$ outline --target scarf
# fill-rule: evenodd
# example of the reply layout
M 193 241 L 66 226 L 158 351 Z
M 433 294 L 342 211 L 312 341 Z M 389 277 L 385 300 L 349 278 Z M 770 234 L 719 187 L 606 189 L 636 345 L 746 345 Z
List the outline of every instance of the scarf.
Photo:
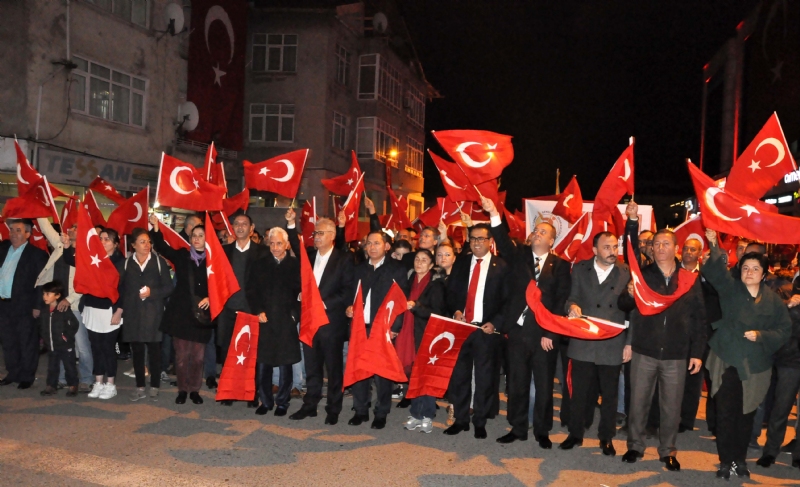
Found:
M 416 355 L 416 345 L 414 333 L 414 327 L 415 315 L 410 311 L 405 311 L 402 328 L 395 341 L 395 346 L 399 357 L 407 376 L 410 376 L 411 369 Z M 416 302 L 432 279 L 430 270 L 420 281 L 415 273 L 412 278 L 409 300 Z
M 206 257 L 206 253 L 205 249 L 202 253 L 198 253 L 193 246 L 190 246 L 189 253 L 190 251 L 190 256 L 192 260 L 199 268 L 200 264 L 200 261 L 204 260 Z

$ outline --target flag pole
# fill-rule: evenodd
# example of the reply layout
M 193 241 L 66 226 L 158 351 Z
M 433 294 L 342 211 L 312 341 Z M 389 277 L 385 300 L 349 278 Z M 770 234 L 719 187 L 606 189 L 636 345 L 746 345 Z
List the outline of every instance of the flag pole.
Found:
M 559 182 L 560 174 L 560 168 L 557 168 L 556 173 L 556 179 L 555 194 L 558 195 L 560 194 L 560 186 Z

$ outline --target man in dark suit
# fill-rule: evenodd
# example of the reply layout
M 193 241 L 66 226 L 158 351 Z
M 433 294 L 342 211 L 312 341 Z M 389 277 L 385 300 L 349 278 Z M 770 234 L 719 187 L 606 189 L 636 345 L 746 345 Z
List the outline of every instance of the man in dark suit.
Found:
M 447 283 L 447 296 L 448 306 L 455 319 L 480 326 L 480 330 L 473 332 L 463 344 L 451 378 L 449 390 L 455 413 L 455 422 L 443 432 L 451 436 L 469 430 L 469 414 L 473 366 L 475 375 L 475 385 L 472 420 L 476 438 L 483 439 L 487 436 L 485 428 L 486 420 L 491 414 L 493 397 L 499 393 L 499 366 L 496 359 L 496 350 L 501 335 L 495 333 L 495 324 L 501 325 L 504 319 L 503 310 L 506 294 L 508 270 L 504 260 L 489 253 L 493 241 L 491 227 L 486 224 L 477 224 L 470 229 L 469 238 L 472 256 L 456 260 Z
M 39 314 L 38 306 L 41 300 L 41 292 L 34 286 L 38 276 L 49 259 L 45 252 L 27 243 L 31 235 L 32 223 L 28 220 L 16 220 L 9 224 L 9 239 L 0 243 L 0 307 L 0 336 L 7 373 L 6 377 L 0 380 L 0 385 L 7 385 L 17 382 L 19 389 L 27 389 L 33 384 L 38 363 L 38 333 L 33 321 Z
M 384 232 L 372 231 L 367 236 L 366 244 L 367 260 L 353 268 L 349 294 L 351 303 L 360 283 L 364 304 L 364 318 L 368 337 L 371 332 L 371 325 L 392 285 L 396 282 L 408 297 L 408 280 L 406 271 L 401 262 L 391 258 L 387 253 L 391 246 L 389 238 Z M 391 408 L 391 397 L 393 382 L 375 374 L 376 398 L 374 410 L 374 419 L 370 428 L 381 429 L 385 427 L 387 416 Z M 372 377 L 353 383 L 351 388 L 355 410 L 355 414 L 348 424 L 358 426 L 369 419 L 368 406 L 371 397 L 370 384 Z M 403 320 L 402 313 L 396 319 L 392 327 L 393 337 L 399 331 Z M 346 316 L 353 318 L 353 306 L 347 306 Z
M 327 313 L 329 324 L 321 327 L 314 336 L 312 347 L 302 344 L 306 375 L 307 392 L 303 398 L 303 406 L 289 417 L 294 421 L 317 416 L 317 407 L 322 397 L 323 378 L 324 374 L 323 367 L 327 370 L 328 384 L 327 389 L 326 424 L 336 425 L 342 408 L 343 394 L 343 351 L 349 332 L 345 309 L 351 303 L 347 281 L 347 273 L 351 266 L 348 252 L 334 246 L 338 228 L 329 218 L 319 218 L 315 224 L 314 246 L 307 249 L 301 248 L 296 226 L 296 213 L 292 208 L 286 211 L 287 229 L 293 252 L 299 256 L 299 252 L 306 251 Z
M 550 252 L 555 241 L 556 229 L 550 224 L 545 222 L 537 224 L 529 237 L 530 245 L 516 245 L 509 239 L 507 228 L 502 223 L 500 215 L 491 199 L 483 199 L 483 208 L 491 217 L 492 232 L 499 252 L 509 265 L 509 294 L 503 322 L 496 325 L 500 332 L 508 335 L 508 399 L 507 418 L 512 427 L 511 432 L 497 439 L 497 443 L 510 443 L 516 440 L 527 440 L 531 372 L 534 378 L 535 394 L 533 423 L 534 435 L 542 448 L 548 449 L 553 446 L 548 436 L 553 424 L 553 387 L 559 349 L 560 336 L 541 328 L 526 303 L 526 288 L 533 280 L 542 292 L 542 301 L 547 309 L 556 314 L 563 315 L 565 302 L 570 292 L 571 280 L 569 263 Z M 561 407 L 568 407 L 567 393 Z
M 236 312 L 241 311 L 248 313 L 252 312 L 247 300 L 247 289 L 251 271 L 258 260 L 269 256 L 269 252 L 266 247 L 251 242 L 250 236 L 254 230 L 254 225 L 251 218 L 243 212 L 234 216 L 232 223 L 236 240 L 232 243 L 222 246 L 231 265 L 241 289 L 229 298 L 217 320 L 216 340 L 224 359 L 227 355 L 236 319 Z M 258 407 L 258 397 L 248 403 L 248 407 Z M 233 401 L 225 400 L 220 403 L 227 406 L 232 405 Z

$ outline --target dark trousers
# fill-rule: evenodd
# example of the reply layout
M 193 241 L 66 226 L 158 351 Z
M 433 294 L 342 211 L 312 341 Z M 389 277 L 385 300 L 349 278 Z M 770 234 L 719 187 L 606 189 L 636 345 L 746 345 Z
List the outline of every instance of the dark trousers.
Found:
M 391 396 L 394 386 L 394 382 L 376 375 L 372 377 L 355 383 L 351 387 L 354 407 L 356 414 L 363 415 L 368 415 L 368 405 L 371 399 L 371 383 L 374 378 L 376 389 L 376 399 L 373 410 L 375 418 L 386 418 L 391 409 Z
M 707 395 L 706 397 L 705 410 L 707 429 L 716 437 L 716 401 L 711 395 L 712 386 L 710 377 L 710 373 L 705 366 L 701 368 L 704 375 L 704 381 L 706 385 Z
M 785 367 L 777 367 L 777 381 L 775 391 L 773 408 L 770 417 L 768 425 L 766 443 L 763 450 L 763 454 L 778 457 L 782 445 L 784 440 L 788 421 L 788 417 L 795 403 L 797 393 L 800 388 L 800 369 Z M 799 451 L 793 452 L 793 459 L 797 459 Z
M 257 392 L 262 404 L 270 409 L 277 405 L 279 407 L 288 408 L 291 395 L 291 389 L 293 378 L 292 369 L 292 365 L 281 365 L 277 366 L 279 370 L 279 383 L 277 395 L 273 397 L 272 386 L 272 378 L 274 366 L 262 363 L 257 363 Z
M 416 419 L 421 420 L 425 418 L 432 419 L 436 416 L 436 400 L 434 396 L 419 396 L 411 399 L 410 412 L 409 410 L 410 415 Z
M 318 403 L 322 400 L 323 377 L 326 371 L 328 380 L 326 413 L 340 415 L 343 399 L 343 380 L 344 366 L 343 359 L 344 337 L 336 330 L 326 330 L 329 325 L 318 329 L 312 343 L 313 347 L 302 344 L 306 375 L 306 387 L 307 391 L 303 399 L 303 409 L 316 411 Z
M 162 333 L 161 352 L 161 363 L 163 372 L 168 372 L 170 365 L 174 359 L 174 355 L 173 341 L 172 336 L 166 333 Z
M 721 463 L 728 464 L 734 461 L 744 464 L 746 457 L 755 414 L 755 410 L 747 414 L 743 414 L 743 394 L 742 383 L 735 367 L 728 367 L 723 374 L 721 384 L 715 396 L 716 406 L 716 431 L 718 455 Z
M 583 439 L 588 408 L 594 409 L 597 397 L 593 392 L 599 390 L 602 400 L 600 411 L 600 422 L 598 426 L 598 438 L 602 440 L 610 440 L 616 435 L 616 414 L 618 399 L 618 388 L 621 365 L 598 365 L 594 363 L 571 359 L 572 366 L 571 370 L 572 382 L 571 415 L 569 427 L 569 433 L 574 437 Z
M 455 422 L 463 424 L 468 424 L 470 420 L 469 414 L 470 402 L 472 395 L 472 375 L 474 366 L 475 380 L 472 423 L 478 427 L 485 427 L 487 417 L 491 415 L 495 382 L 499 382 L 499 372 L 496 368 L 495 361 L 496 344 L 498 336 L 487 334 L 480 330 L 476 330 L 464 341 L 452 374 L 449 389 L 454 408 Z
M 507 375 L 508 389 L 507 419 L 512 427 L 512 432 L 519 438 L 528 438 L 528 414 L 530 398 L 530 378 L 532 373 L 535 387 L 535 397 L 533 413 L 533 430 L 534 436 L 547 436 L 553 425 L 553 398 L 554 378 L 558 355 L 557 347 L 548 352 L 541 348 L 541 340 L 527 337 L 510 337 L 508 343 L 509 370 Z
M 147 353 L 149 360 L 150 382 L 151 387 L 160 388 L 161 354 L 161 342 L 152 342 L 148 343 L 142 342 L 131 342 L 130 345 L 132 353 L 136 384 L 139 389 L 145 387 L 145 345 L 147 348 Z
M 98 333 L 91 330 L 87 330 L 93 357 L 93 374 L 96 376 L 105 376 L 108 378 L 115 378 L 117 370 L 117 358 L 115 346 L 119 329 L 117 328 L 112 331 L 107 333 Z
M 566 383 L 566 378 L 568 373 L 569 363 L 569 359 L 567 355 L 568 345 L 568 339 L 560 338 L 553 340 L 554 347 L 558 354 L 562 368 L 562 376 L 563 380 L 560 381 L 561 400 L 559 418 L 563 426 L 567 426 L 570 420 L 571 404 L 571 399 L 569 389 Z M 558 365 L 557 361 L 556 370 Z
M 702 385 L 706 379 L 707 369 L 701 366 L 701 371 L 695 374 L 691 374 L 688 370 L 686 371 L 683 394 L 683 398 L 681 403 L 680 424 L 688 429 L 693 429 L 697 413 L 702 392 Z M 660 424 L 659 391 L 658 385 L 656 388 L 647 422 L 647 427 L 652 428 L 658 428 Z M 707 347 L 702 359 L 705 365 L 708 356 L 709 348 Z
M 203 364 L 206 344 L 177 338 L 173 338 L 173 343 L 175 350 L 175 365 L 178 388 L 179 391 L 190 392 L 198 392 L 202 384 L 203 374 Z
M 48 367 L 47 372 L 46 385 L 55 388 L 57 387 L 59 372 L 60 374 L 60 365 L 63 364 L 65 372 L 66 381 L 68 386 L 78 386 L 78 373 L 77 369 L 75 347 L 69 350 L 63 349 L 53 350 L 48 352 Z
M 216 336 L 216 330 L 212 330 L 211 340 L 206 344 L 204 356 L 203 376 L 206 378 L 216 378 L 217 374 L 217 366 L 216 368 L 217 361 Z
M 24 310 L 15 310 L 10 301 L 0 301 L 0 340 L 2 346 L 6 369 L 8 373 L 5 378 L 12 382 L 33 382 L 38 364 L 39 354 L 39 335 L 35 321 L 32 316 L 32 309 Z

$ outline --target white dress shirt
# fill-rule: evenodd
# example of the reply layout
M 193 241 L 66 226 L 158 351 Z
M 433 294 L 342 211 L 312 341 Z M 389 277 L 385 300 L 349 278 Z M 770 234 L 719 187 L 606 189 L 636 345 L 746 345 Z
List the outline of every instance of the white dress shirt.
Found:
M 594 268 L 597 274 L 598 280 L 601 285 L 608 277 L 614 268 L 614 265 L 609 266 L 607 269 L 603 269 L 598 265 L 596 259 L 594 262 Z
M 483 322 L 483 300 L 486 280 L 490 264 L 491 254 L 488 253 L 481 258 L 479 278 L 478 284 L 476 292 L 473 310 L 472 322 Z M 471 280 L 478 258 L 473 255 L 471 262 L 469 275 Z
M 369 324 L 371 321 L 370 313 L 371 311 L 370 301 L 371 295 L 371 288 L 370 290 L 365 298 L 364 310 L 364 314 L 365 324 Z M 385 263 L 385 255 L 374 267 L 374 271 Z M 372 266 L 371 262 L 368 262 L 368 265 Z
M 317 254 L 315 260 L 313 271 L 317 285 L 319 286 L 320 282 L 329 259 L 332 253 L 333 248 L 332 246 L 324 256 L 321 251 L 317 250 Z
M 250 247 L 251 241 L 252 240 L 248 239 L 247 244 L 242 248 L 239 247 L 239 245 L 238 241 L 236 242 L 235 243 L 235 247 L 238 251 L 243 253 L 244 252 L 248 251 Z

